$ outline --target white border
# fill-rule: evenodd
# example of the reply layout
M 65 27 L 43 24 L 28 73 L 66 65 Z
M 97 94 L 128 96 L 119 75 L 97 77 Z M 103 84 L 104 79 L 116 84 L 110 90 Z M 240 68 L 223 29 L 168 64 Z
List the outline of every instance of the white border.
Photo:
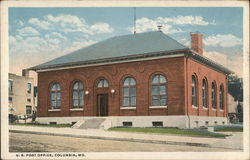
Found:
M 0 8 L 1 16 L 1 125 L 1 146 L 1 158 L 8 159 L 14 159 L 14 153 L 8 153 L 8 141 L 9 137 L 8 132 L 8 107 L 3 107 L 8 105 L 8 88 L 6 84 L 8 79 L 8 71 L 9 69 L 8 64 L 9 60 L 8 53 L 8 10 L 7 12 L 8 7 L 59 7 L 93 7 L 100 6 L 105 7 L 124 6 L 165 7 L 177 7 L 199 7 L 203 6 L 208 7 L 244 7 L 244 34 L 243 38 L 244 46 L 243 52 L 244 52 L 244 90 L 244 109 L 244 152 L 206 152 L 208 153 L 200 152 L 183 152 L 185 153 L 177 152 L 149 152 L 151 153 L 143 152 L 134 152 L 130 153 L 118 152 L 89 152 L 85 153 L 88 159 L 122 159 L 191 159 L 238 159 L 248 159 L 249 157 L 249 106 L 249 84 L 249 7 L 249 1 L 221 1 L 219 4 L 218 1 L 204 1 L 200 2 L 194 1 L 124 1 L 98 1 L 94 0 L 90 1 L 74 1 L 74 3 L 71 1 L 49 1 L 7 1 L 1 2 L 1 10 Z

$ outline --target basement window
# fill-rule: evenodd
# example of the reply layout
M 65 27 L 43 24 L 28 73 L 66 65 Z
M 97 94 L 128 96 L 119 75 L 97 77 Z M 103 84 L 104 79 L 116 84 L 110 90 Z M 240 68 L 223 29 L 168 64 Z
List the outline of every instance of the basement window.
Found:
M 217 121 L 215 121 L 214 124 L 217 125 Z
M 222 124 L 225 125 L 225 122 L 223 120 Z
M 49 124 L 53 125 L 57 124 L 57 122 L 49 122 Z
M 154 121 L 156 122 L 152 122 L 152 125 L 155 127 L 162 127 L 163 126 L 163 122 L 159 121 Z
M 199 122 L 197 121 L 195 121 L 195 127 L 198 128 L 199 126 Z
M 205 125 L 208 126 L 209 124 L 208 120 L 207 122 L 206 120 Z
M 123 122 L 123 126 L 126 127 L 132 127 L 132 122 Z

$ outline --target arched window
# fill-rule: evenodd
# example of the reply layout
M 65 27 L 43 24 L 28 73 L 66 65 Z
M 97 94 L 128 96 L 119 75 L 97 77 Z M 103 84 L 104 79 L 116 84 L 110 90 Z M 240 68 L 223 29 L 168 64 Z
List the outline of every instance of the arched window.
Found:
M 216 109 L 217 105 L 217 97 L 216 86 L 215 82 L 212 82 L 212 96 L 211 94 L 212 102 L 212 108 Z
M 193 74 L 192 77 L 192 106 L 196 106 L 197 108 L 197 81 L 195 76 Z
M 60 109 L 61 103 L 61 89 L 59 84 L 57 83 L 55 83 L 51 86 L 50 90 L 50 94 L 51 98 L 50 97 L 51 103 L 51 108 L 54 109 Z
M 152 79 L 151 86 L 152 84 L 151 94 L 152 98 L 151 99 L 151 105 L 154 106 L 166 106 L 167 104 L 167 81 L 165 77 L 166 76 L 161 75 L 157 74 L 159 75 L 155 75 Z
M 208 90 L 207 83 L 206 79 L 203 79 L 202 82 L 202 101 L 203 107 L 207 108 L 208 106 Z
M 72 94 L 73 98 L 72 97 L 73 103 L 72 108 L 83 108 L 84 102 L 84 96 L 83 83 L 79 81 L 78 81 L 74 83 L 73 86 L 73 90 Z
M 100 79 L 97 85 L 98 88 L 108 87 L 109 86 L 108 81 L 104 79 Z
M 220 85 L 220 90 L 219 94 L 220 102 L 220 109 L 223 110 L 224 108 L 224 89 L 223 85 Z
M 127 77 L 127 79 L 126 77 L 123 83 L 123 107 L 135 107 L 136 105 L 136 83 L 135 79 L 131 77 Z

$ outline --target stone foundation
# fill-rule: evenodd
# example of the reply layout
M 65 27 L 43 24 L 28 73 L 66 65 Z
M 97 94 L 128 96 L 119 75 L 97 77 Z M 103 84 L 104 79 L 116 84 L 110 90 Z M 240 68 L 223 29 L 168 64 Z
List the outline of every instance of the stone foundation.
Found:
M 221 125 L 228 124 L 228 119 L 225 117 L 216 117 L 196 116 L 113 116 L 109 117 L 39 117 L 36 119 L 39 123 L 48 124 L 52 123 L 63 124 L 72 124 L 78 122 L 76 121 L 85 120 L 100 118 L 104 118 L 106 119 L 100 126 L 100 128 L 105 129 L 107 129 L 111 127 L 123 126 L 142 127 L 152 127 L 156 126 L 169 127 L 190 128 L 197 128 L 201 126 Z

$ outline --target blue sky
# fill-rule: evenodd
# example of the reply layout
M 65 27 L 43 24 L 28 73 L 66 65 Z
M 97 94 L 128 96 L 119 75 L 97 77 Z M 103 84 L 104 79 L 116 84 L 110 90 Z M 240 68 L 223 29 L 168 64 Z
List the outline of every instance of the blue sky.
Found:
M 9 8 L 9 24 L 10 72 L 20 74 L 22 69 L 30 67 L 47 61 L 86 46 L 111 37 L 121 35 L 133 33 L 134 15 L 134 8 L 129 7 L 97 8 L 88 8 L 84 7 L 72 8 L 22 8 Z M 137 32 L 144 32 L 156 30 L 159 24 L 163 26 L 163 32 L 186 46 L 190 46 L 190 32 L 198 31 L 203 33 L 204 55 L 231 69 L 241 76 L 242 74 L 242 67 L 243 55 L 242 51 L 243 9 L 239 7 L 149 7 L 136 7 L 137 22 Z

